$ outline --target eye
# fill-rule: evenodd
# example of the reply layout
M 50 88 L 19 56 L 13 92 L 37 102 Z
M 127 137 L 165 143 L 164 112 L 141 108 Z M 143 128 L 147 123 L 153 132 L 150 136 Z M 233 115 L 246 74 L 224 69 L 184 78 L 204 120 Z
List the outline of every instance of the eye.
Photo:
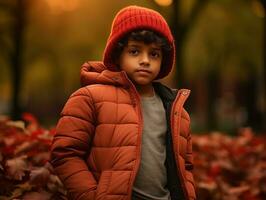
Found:
M 152 58 L 158 58 L 162 55 L 160 53 L 156 51 L 152 51 L 150 54 Z
M 139 52 L 139 50 L 137 49 L 129 49 L 129 52 L 128 50 L 129 54 L 133 55 L 137 55 Z

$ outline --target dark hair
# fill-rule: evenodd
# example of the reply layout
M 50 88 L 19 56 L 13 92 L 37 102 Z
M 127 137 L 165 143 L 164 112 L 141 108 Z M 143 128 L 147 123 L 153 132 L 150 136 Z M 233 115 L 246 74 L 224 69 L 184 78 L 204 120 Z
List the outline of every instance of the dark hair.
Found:
M 163 58 L 162 64 L 164 61 L 164 55 L 167 55 L 171 50 L 171 46 L 167 40 L 166 38 L 155 32 L 151 30 L 142 29 L 140 30 L 136 30 L 131 32 L 123 37 L 117 44 L 112 53 L 112 58 L 116 59 L 119 58 L 124 48 L 128 43 L 129 40 L 145 42 L 143 43 L 148 44 L 155 43 L 155 44 L 160 46 L 162 50 Z

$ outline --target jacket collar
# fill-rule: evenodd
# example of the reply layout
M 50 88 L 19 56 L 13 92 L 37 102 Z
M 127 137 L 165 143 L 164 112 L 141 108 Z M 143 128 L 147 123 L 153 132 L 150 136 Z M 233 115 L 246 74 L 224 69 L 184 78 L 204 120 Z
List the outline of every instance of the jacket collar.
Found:
M 108 70 L 104 64 L 102 62 L 98 61 L 94 61 L 90 62 L 86 62 L 82 65 L 80 73 L 80 77 L 81 85 L 85 86 L 93 84 L 99 84 L 114 85 L 123 87 L 127 88 L 131 85 L 130 81 L 127 77 L 126 73 L 122 71 L 112 71 Z M 156 93 L 162 98 L 163 102 L 170 102 L 174 101 L 177 95 L 177 90 L 170 89 L 170 88 L 164 85 L 159 82 L 153 82 L 153 85 Z
M 164 85 L 159 82 L 154 82 L 153 85 L 156 93 L 161 97 L 163 101 L 167 101 L 171 102 L 174 101 L 175 98 L 177 94 L 177 90 L 170 89 L 170 88 Z

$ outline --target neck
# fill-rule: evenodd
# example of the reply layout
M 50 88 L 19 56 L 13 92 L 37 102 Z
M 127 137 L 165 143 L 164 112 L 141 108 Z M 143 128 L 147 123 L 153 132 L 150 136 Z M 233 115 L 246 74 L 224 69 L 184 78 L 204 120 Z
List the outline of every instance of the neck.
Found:
M 150 84 L 146 85 L 136 85 L 136 88 L 138 92 L 140 95 L 140 96 L 145 97 L 150 97 L 154 96 L 154 89 L 152 85 L 153 84 Z

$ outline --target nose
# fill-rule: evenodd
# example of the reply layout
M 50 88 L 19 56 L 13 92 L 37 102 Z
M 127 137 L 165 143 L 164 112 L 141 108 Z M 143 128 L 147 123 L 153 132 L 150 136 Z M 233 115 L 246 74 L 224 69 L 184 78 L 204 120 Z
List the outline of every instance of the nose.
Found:
M 148 53 L 142 53 L 140 57 L 140 61 L 139 61 L 141 66 L 145 66 L 145 67 L 150 65 L 150 61 Z

